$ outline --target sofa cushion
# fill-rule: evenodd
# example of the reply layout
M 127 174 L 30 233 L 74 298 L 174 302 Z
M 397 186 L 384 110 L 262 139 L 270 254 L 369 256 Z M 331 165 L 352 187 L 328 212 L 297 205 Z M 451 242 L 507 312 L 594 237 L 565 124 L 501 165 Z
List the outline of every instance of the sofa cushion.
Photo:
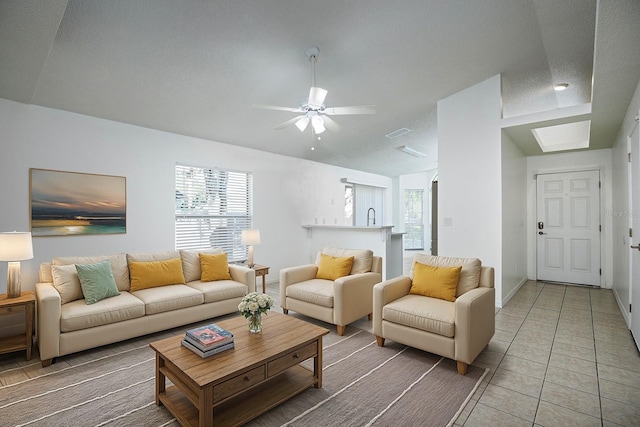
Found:
M 61 306 L 60 332 L 69 332 L 119 322 L 130 319 L 141 317 L 145 316 L 145 310 L 144 303 L 139 299 L 125 291 L 121 291 L 120 295 L 102 300 L 94 304 L 87 305 L 84 300 L 77 300 Z
M 216 254 L 201 254 L 199 256 L 201 264 L 201 281 L 205 282 L 223 280 L 231 280 L 231 277 L 226 253 Z
M 108 259 L 95 264 L 79 264 L 75 265 L 78 275 L 86 304 L 93 304 L 101 300 L 120 295 L 111 270 L 111 265 Z
M 237 298 L 241 298 L 248 293 L 248 287 L 242 283 L 231 280 L 221 280 L 213 282 L 203 282 L 199 280 L 187 282 L 187 285 L 201 292 L 204 296 L 204 303 L 208 303 Z
M 200 253 L 207 254 L 219 254 L 223 252 L 221 248 L 210 248 L 212 249 L 190 250 L 180 250 L 180 256 L 182 260 L 183 272 L 186 282 L 189 282 L 201 279 L 201 264 L 199 256 Z
M 382 312 L 382 319 L 387 321 L 451 338 L 454 337 L 455 329 L 455 303 L 439 299 L 416 295 L 409 294 L 394 301 L 384 306 Z
M 313 279 L 306 281 L 300 282 L 286 287 L 286 297 L 287 297 L 317 305 L 333 308 L 334 304 L 333 285 L 333 281 L 321 279 Z
M 449 267 L 462 266 L 456 292 L 456 298 L 472 289 L 478 288 L 479 284 L 481 268 L 481 261 L 476 258 L 462 258 L 456 257 L 434 256 L 422 253 L 419 253 L 414 255 L 414 263 L 417 262 L 436 267 Z M 413 279 L 414 271 L 413 265 L 409 276 Z
M 123 253 L 107 256 L 95 256 L 73 257 L 56 257 L 52 259 L 52 265 L 59 265 L 84 264 L 94 264 L 102 261 L 106 259 L 110 260 L 113 275 L 119 291 L 128 291 L 130 287 L 129 276 L 129 271 L 127 261 L 127 255 Z
M 198 290 L 183 284 L 178 284 L 139 290 L 131 293 L 136 297 L 140 299 L 144 304 L 145 308 L 145 314 L 148 315 L 171 311 L 197 305 L 203 304 L 204 300 L 203 294 Z
M 131 280 L 131 292 L 138 291 L 144 289 L 163 286 L 179 284 L 184 284 L 185 280 L 182 270 L 182 263 L 180 258 L 167 260 L 142 262 L 130 261 L 129 265 Z
M 416 262 L 414 266 L 414 275 L 410 292 L 411 294 L 415 294 L 442 299 L 449 301 L 455 301 L 456 297 L 457 286 L 462 266 L 452 267 L 436 267 Z
M 319 279 L 334 280 L 349 275 L 352 267 L 354 258 L 353 256 L 347 257 L 338 257 L 325 254 L 321 254 L 319 264 L 318 270 L 315 277 Z
M 53 285 L 60 295 L 61 299 L 61 304 L 66 304 L 73 301 L 80 300 L 84 298 L 81 287 L 75 264 L 68 265 L 51 265 L 50 270 L 52 275 Z
M 165 251 L 144 252 L 140 253 L 130 253 L 126 254 L 127 262 L 146 262 L 168 260 L 180 258 L 180 252 L 173 250 L 169 250 Z
M 325 247 L 321 252 L 325 254 L 338 257 L 349 257 L 353 255 L 354 259 L 350 274 L 354 274 L 370 272 L 372 267 L 373 253 L 371 250 L 361 249 L 349 249 Z

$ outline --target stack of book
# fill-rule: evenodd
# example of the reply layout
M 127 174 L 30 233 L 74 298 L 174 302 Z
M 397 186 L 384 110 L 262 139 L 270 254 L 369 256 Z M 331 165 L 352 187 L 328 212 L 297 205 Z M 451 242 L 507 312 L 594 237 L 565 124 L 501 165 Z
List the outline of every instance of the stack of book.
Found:
M 193 329 L 187 331 L 182 341 L 182 345 L 186 347 L 203 358 L 234 348 L 234 337 L 232 333 L 214 324 L 209 325 Z

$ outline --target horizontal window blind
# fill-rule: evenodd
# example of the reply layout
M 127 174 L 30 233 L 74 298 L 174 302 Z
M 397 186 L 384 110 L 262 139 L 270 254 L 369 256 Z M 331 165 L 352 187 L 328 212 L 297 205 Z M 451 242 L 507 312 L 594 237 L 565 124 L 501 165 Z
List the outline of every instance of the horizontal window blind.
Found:
M 176 249 L 200 249 L 213 247 L 222 249 L 227 253 L 229 261 L 241 261 L 247 258 L 247 248 L 241 243 L 241 230 L 253 228 L 253 178 L 251 173 L 190 166 L 177 164 L 175 171 L 175 241 Z

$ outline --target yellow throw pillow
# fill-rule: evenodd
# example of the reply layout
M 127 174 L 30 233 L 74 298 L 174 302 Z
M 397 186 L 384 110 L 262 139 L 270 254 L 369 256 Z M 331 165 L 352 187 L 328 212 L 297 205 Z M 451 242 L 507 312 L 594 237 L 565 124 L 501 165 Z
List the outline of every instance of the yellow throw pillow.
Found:
M 338 278 L 349 275 L 353 264 L 354 258 L 353 256 L 347 257 L 337 257 L 324 254 L 321 254 L 319 266 L 316 278 L 320 279 L 335 280 Z
M 455 301 L 457 286 L 462 266 L 452 267 L 436 267 L 416 262 L 414 265 L 414 274 L 412 284 L 410 291 L 411 294 L 417 294 L 449 301 Z
M 129 262 L 129 266 L 131 283 L 131 292 L 154 287 L 177 284 L 184 284 L 185 282 L 182 267 L 182 263 L 180 258 L 168 260 L 147 262 Z
M 228 263 L 227 253 L 213 254 L 209 254 L 199 253 L 199 255 L 201 266 L 201 281 L 205 282 L 221 280 L 231 280 Z

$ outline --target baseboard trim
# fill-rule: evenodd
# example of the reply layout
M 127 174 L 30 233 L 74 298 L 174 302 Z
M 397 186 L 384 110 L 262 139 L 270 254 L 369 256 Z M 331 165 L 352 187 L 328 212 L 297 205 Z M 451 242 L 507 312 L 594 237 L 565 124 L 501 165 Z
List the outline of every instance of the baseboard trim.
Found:
M 502 305 L 500 308 L 504 307 L 515 295 L 525 283 L 529 280 L 528 277 L 523 277 L 513 290 L 507 295 L 502 299 Z
M 612 290 L 616 301 L 622 315 L 628 328 L 630 329 L 631 321 L 630 317 L 630 313 L 625 309 L 624 310 L 623 305 L 616 289 L 612 287 Z

